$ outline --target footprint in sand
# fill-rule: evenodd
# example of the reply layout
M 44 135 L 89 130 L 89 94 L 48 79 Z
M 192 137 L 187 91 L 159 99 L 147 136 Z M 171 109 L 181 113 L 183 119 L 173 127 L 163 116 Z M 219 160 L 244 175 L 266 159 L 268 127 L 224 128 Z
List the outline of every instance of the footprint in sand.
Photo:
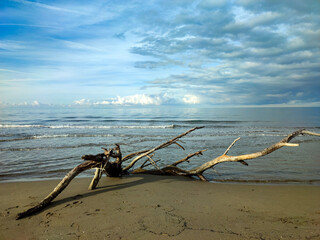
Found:
M 73 203 L 69 203 L 64 206 L 64 208 L 68 207 L 72 208 L 71 207 L 77 206 L 83 203 L 83 201 L 74 201 Z

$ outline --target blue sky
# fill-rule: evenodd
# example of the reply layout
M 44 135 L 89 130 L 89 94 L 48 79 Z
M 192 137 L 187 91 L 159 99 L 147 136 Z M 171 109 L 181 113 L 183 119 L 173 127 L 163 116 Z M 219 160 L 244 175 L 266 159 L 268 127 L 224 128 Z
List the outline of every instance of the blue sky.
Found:
M 227 106 L 241 105 L 306 106 L 320 106 L 320 2 L 316 0 L 302 1 L 298 0 L 276 1 L 235 0 L 231 1 L 217 0 L 192 1 L 187 0 L 139 1 L 121 1 L 13 0 L 1 0 L 0 5 L 0 104 L 32 104 L 129 105 L 160 105 L 173 104 Z

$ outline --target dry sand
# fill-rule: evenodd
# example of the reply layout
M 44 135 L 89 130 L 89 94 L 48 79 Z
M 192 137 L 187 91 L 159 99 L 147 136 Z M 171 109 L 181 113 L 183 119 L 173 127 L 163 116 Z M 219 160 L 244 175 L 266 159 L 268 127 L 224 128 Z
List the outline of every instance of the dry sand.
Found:
M 320 239 L 320 186 L 314 186 L 216 184 L 201 182 L 178 177 L 167 177 L 138 175 L 120 179 L 103 177 L 100 181 L 98 189 L 91 191 L 87 189 L 91 179 L 75 179 L 50 206 L 35 216 L 20 220 L 15 220 L 16 214 L 34 205 L 44 197 L 54 188 L 58 181 L 49 181 L 18 183 L 0 183 L 1 208 L 0 227 L 0 239 L 133 239 L 280 239 Z

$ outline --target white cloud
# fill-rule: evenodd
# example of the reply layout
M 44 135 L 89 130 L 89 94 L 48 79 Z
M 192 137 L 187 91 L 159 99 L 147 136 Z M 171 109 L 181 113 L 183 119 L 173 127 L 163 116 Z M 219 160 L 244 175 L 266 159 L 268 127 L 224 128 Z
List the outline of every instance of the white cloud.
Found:
M 137 95 L 123 96 L 117 96 L 117 98 L 113 98 L 102 101 L 95 102 L 94 105 L 159 105 L 163 103 L 163 98 L 164 97 L 159 95 L 155 96 L 144 94 L 135 94 Z
M 36 101 L 32 101 L 34 102 L 30 105 L 35 106 L 39 106 L 41 104 L 39 102 L 35 100 Z
M 5 41 L 0 41 L 0 49 L 8 50 L 11 51 L 25 49 L 26 47 L 23 42 L 17 41 L 7 40 L 3 40 Z
M 144 94 L 137 94 L 135 95 L 122 97 L 118 96 L 117 99 L 112 101 L 112 104 L 119 105 L 158 105 L 162 104 L 162 100 L 160 96 L 152 96 Z
M 82 100 L 77 100 L 73 102 L 76 104 L 81 105 L 85 105 L 90 104 L 90 101 L 86 99 L 80 99 Z
M 105 101 L 95 102 L 94 105 L 107 105 L 111 104 L 110 101 L 109 101 L 103 100 Z
M 184 103 L 189 104 L 199 104 L 200 102 L 200 101 L 199 97 L 198 97 L 194 95 L 190 95 L 188 94 L 184 96 L 183 101 Z
M 81 14 L 81 13 L 74 10 L 66 9 L 67 8 L 62 8 L 51 5 L 41 3 L 37 2 L 35 2 L 24 0 L 12 0 L 12 1 L 20 3 L 25 4 L 36 6 L 42 8 L 51 10 L 64 12 L 73 13 Z
M 266 97 L 277 98 L 283 98 L 289 96 L 290 93 L 286 92 L 288 93 L 271 94 L 266 94 Z
M 96 51 L 101 51 L 101 52 L 105 51 L 105 50 L 85 44 L 73 41 L 61 40 L 62 44 L 63 43 L 69 48 L 81 50 Z
M 174 104 L 196 104 L 200 103 L 200 99 L 197 96 L 189 94 L 182 96 L 184 97 L 178 96 L 174 97 L 167 93 L 162 94 L 153 95 L 145 94 L 138 94 L 127 96 L 117 96 L 117 98 L 113 98 L 107 99 L 103 101 L 98 101 L 93 104 L 96 105 L 120 105 L 124 106 L 135 105 L 153 105 Z M 81 102 L 84 100 L 80 100 Z
M 45 105 L 36 100 L 32 101 L 34 102 L 28 102 L 26 101 L 18 103 L 5 103 L 0 101 L 0 106 L 36 106 Z

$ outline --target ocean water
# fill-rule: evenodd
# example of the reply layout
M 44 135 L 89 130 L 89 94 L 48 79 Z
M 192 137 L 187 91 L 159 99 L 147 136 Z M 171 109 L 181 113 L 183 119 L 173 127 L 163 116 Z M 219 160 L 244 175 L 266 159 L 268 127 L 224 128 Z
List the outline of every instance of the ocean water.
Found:
M 320 108 L 187 108 L 174 106 L 144 107 L 91 107 L 46 107 L 42 106 L 34 107 L 0 107 L 0 181 L 21 181 L 62 178 L 65 174 L 75 166 L 82 163 L 81 156 L 85 154 L 96 154 L 104 152 L 101 147 L 113 148 L 115 143 L 120 144 L 123 155 L 154 147 L 196 126 L 206 126 L 180 139 L 185 151 L 176 145 L 170 146 L 155 153 L 154 160 L 161 160 L 158 164 L 162 166 L 180 159 L 191 153 L 201 150 L 207 149 L 203 156 L 192 158 L 189 163 L 185 163 L 179 166 L 187 169 L 191 169 L 224 153 L 227 147 L 237 138 L 242 137 L 230 151 L 228 155 L 239 155 L 259 151 L 280 140 L 291 132 L 303 128 L 320 133 Z M 270 183 L 289 183 L 320 184 L 320 137 L 310 136 L 299 136 L 291 142 L 300 143 L 300 147 L 285 147 L 263 157 L 247 161 L 250 166 L 245 166 L 239 163 L 222 163 L 204 173 L 206 177 L 214 181 Z M 80 177 L 92 176 L 94 169 L 80 174 Z

